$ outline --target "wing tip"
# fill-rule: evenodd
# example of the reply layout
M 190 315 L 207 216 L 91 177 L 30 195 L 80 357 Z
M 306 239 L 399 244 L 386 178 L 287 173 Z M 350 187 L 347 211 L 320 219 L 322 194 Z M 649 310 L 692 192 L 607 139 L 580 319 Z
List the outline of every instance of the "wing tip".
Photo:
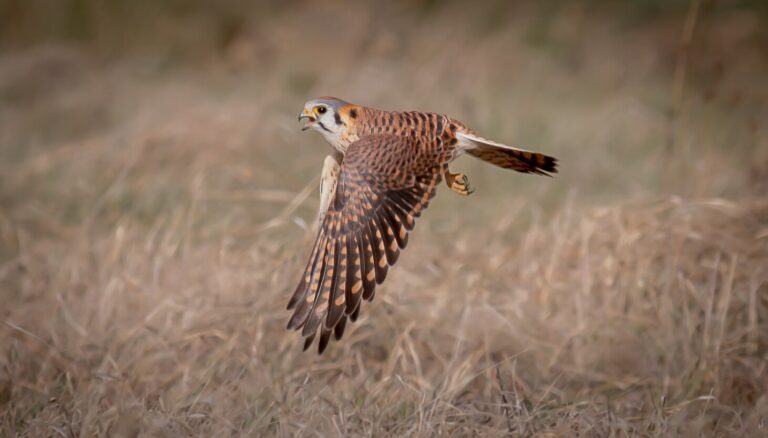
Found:
M 318 355 L 322 355 L 323 353 L 326 349 L 329 343 L 330 337 L 332 333 L 332 330 L 330 330 L 320 329 L 321 333 L 318 346 Z
M 343 316 L 335 326 L 330 328 L 322 327 L 319 328 L 305 336 L 303 345 L 302 352 L 309 350 L 318 334 L 320 332 L 317 351 L 318 355 L 322 355 L 327 350 L 331 337 L 338 341 L 342 339 L 346 324 L 347 317 Z
M 303 347 L 303 351 L 307 351 L 312 344 L 314 340 L 316 333 L 317 332 L 315 332 L 305 338 L 304 344 Z

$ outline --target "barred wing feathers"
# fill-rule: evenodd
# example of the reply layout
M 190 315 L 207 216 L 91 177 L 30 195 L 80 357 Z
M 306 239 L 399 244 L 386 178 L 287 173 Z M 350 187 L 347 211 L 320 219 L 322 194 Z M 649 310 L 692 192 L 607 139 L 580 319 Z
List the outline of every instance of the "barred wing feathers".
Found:
M 370 135 L 350 145 L 343 160 L 337 188 L 317 236 L 309 260 L 302 277 L 288 305 L 288 309 L 294 311 L 287 328 L 301 331 L 305 339 L 304 350 L 310 347 L 319 332 L 319 353 L 324 352 L 332 333 L 337 340 L 341 338 L 348 318 L 355 322 L 359 313 L 362 299 L 369 301 L 373 299 L 376 285 L 384 282 L 389 268 L 397 261 L 400 250 L 406 247 L 409 232 L 413 229 L 416 220 L 434 195 L 442 174 L 441 164 L 416 139 L 387 135 Z

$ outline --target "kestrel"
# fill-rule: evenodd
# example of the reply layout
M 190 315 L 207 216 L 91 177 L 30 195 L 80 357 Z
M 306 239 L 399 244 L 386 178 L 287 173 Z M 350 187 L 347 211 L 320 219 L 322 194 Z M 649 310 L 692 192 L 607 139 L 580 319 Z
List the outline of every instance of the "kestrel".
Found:
M 341 339 L 348 318 L 355 322 L 359 314 L 362 300 L 373 300 L 376 285 L 384 281 L 389 267 L 397 261 L 400 249 L 405 248 L 416 219 L 427 206 L 442 178 L 453 191 L 464 196 L 472 193 L 466 175 L 449 171 L 449 163 L 464 153 L 503 168 L 544 175 L 557 172 L 557 161 L 554 157 L 509 146 L 484 139 L 456 119 L 437 113 L 385 111 L 348 103 L 337 98 L 322 97 L 307 102 L 298 117 L 307 121 L 301 130 L 312 129 L 318 131 L 336 150 L 326 158 L 321 176 L 320 190 L 321 198 L 317 235 L 308 263 L 287 308 L 294 311 L 287 329 L 302 330 L 305 350 L 310 347 L 319 331 L 319 354 L 325 350 L 332 333 L 337 340 Z

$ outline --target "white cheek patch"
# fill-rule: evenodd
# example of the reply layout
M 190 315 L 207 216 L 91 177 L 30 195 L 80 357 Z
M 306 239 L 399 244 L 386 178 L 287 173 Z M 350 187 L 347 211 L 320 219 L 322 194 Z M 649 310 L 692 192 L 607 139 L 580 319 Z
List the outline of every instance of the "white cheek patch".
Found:
M 326 113 L 315 122 L 312 127 L 315 131 L 319 132 L 327 142 L 331 144 L 337 151 L 344 153 L 346 149 L 347 143 L 344 138 L 344 132 L 346 132 L 346 124 L 337 113 Z M 340 123 L 336 124 L 337 118 Z
M 334 132 L 330 132 L 326 131 L 321 128 L 320 127 L 320 131 L 324 138 L 333 146 L 338 149 L 338 144 L 340 139 L 340 135 L 338 133 Z

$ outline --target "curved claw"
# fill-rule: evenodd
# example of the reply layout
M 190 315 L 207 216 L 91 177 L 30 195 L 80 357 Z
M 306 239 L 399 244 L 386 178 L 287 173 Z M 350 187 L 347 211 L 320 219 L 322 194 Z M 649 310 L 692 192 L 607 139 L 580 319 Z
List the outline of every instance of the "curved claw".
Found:
M 449 172 L 446 172 L 446 182 L 449 187 L 455 192 L 463 196 L 467 196 L 475 192 L 471 187 L 467 176 L 461 173 L 453 174 Z

